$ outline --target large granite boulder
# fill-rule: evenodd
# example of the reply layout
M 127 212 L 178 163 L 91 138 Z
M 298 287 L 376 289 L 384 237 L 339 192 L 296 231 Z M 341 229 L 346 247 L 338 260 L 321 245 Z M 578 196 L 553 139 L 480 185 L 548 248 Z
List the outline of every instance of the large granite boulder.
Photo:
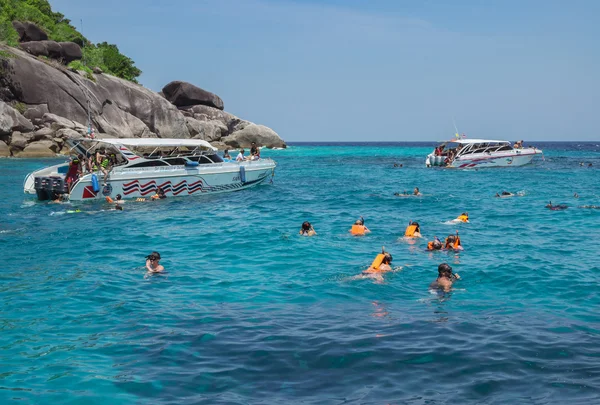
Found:
M 22 42 L 21 44 L 20 42 L 20 47 L 27 52 L 35 56 L 48 56 L 48 51 L 44 43 L 42 42 Z
M 10 148 L 13 152 L 14 155 L 14 153 L 22 150 L 26 147 L 28 142 L 28 138 L 20 132 L 16 131 L 12 133 L 12 134 L 10 142 Z
M 227 126 L 222 123 L 218 121 L 200 121 L 190 117 L 186 117 L 186 121 L 189 131 L 193 138 L 197 139 L 201 139 L 210 142 L 217 141 L 227 134 Z
M 25 33 L 25 26 L 19 21 L 13 21 L 12 24 L 14 28 L 18 34 L 19 38 L 18 39 L 20 43 Z
M 82 59 L 82 52 L 81 47 L 77 44 L 73 42 L 62 42 L 58 43 L 61 48 L 61 52 L 60 57 L 62 57 L 64 63 L 67 64 L 74 60 L 78 60 Z
M 224 107 L 222 99 L 216 95 L 191 84 L 186 82 L 178 81 L 173 81 L 163 87 L 162 92 L 166 98 L 168 100 L 176 106 L 180 107 L 196 105 L 205 105 L 214 107 L 223 111 Z
M 285 142 L 271 129 L 263 125 L 249 124 L 244 129 L 237 131 L 221 140 L 234 148 L 241 147 L 251 147 L 251 142 L 255 142 L 259 146 L 266 146 L 270 148 L 285 148 L 286 146 Z
M 48 56 L 51 58 L 58 59 L 62 57 L 63 57 L 63 48 L 58 42 L 50 40 L 46 40 L 44 41 L 40 41 L 46 48 Z
M 33 23 L 29 22 L 25 22 L 13 21 L 13 26 L 19 35 L 21 42 L 37 41 L 41 41 L 49 39 L 46 32 L 39 27 Z
M 57 151 L 57 145 L 53 141 L 49 140 L 43 140 L 28 144 L 23 150 L 16 153 L 16 155 L 13 149 L 13 154 L 18 157 L 29 158 L 51 157 L 56 155 Z
M 13 132 L 13 131 L 30 132 L 34 130 L 34 127 L 32 123 L 24 117 L 16 110 L 6 103 L 1 101 L 0 102 L 0 134 L 9 134 Z
M 8 146 L 4 141 L 0 141 L 0 157 L 8 157 L 12 155 Z
M 87 94 L 89 95 L 93 124 L 96 133 L 102 132 L 114 137 L 156 136 L 178 138 L 190 138 L 184 116 L 172 104 L 152 91 L 134 83 L 105 74 L 95 76 L 96 82 L 88 80 L 73 72 L 57 69 L 29 56 L 21 51 L 0 45 L 0 50 L 9 50 L 17 57 L 8 59 L 5 79 L 8 84 L 8 92 L 20 101 L 29 105 L 46 105 L 50 113 L 60 117 L 65 117 L 81 125 L 87 125 Z

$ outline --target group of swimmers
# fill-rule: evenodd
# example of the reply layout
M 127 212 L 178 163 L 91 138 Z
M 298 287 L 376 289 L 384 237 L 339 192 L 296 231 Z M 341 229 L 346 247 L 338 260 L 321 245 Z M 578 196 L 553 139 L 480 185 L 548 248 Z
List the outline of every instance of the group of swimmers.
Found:
M 375 258 L 369 267 L 356 277 L 368 277 L 379 281 L 383 281 L 383 274 L 392 270 L 391 264 L 393 259 L 392 255 L 382 247 L 382 251 Z M 454 251 L 459 251 L 463 250 L 462 244 L 459 235 L 457 230 L 455 235 L 448 235 L 443 243 L 436 235 L 433 240 L 427 243 L 427 251 L 439 251 L 443 250 Z M 460 277 L 452 273 L 452 268 L 446 263 L 442 263 L 438 268 L 438 278 L 431 284 L 431 288 L 445 291 L 449 291 L 452 283 Z M 371 232 L 365 224 L 365 219 L 361 216 L 351 227 L 349 231 L 352 236 L 362 236 Z M 419 222 L 410 221 L 404 233 L 404 238 L 421 238 L 422 236 Z M 306 236 L 315 236 L 317 234 L 313 226 L 309 221 L 303 222 L 299 231 L 299 235 Z M 464 212 L 451 222 L 460 222 L 469 223 L 469 218 L 468 213 Z

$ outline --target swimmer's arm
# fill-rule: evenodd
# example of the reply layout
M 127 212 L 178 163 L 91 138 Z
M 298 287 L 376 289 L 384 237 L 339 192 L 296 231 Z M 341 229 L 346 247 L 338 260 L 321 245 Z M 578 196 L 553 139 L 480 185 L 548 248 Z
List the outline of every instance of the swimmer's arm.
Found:
M 153 272 L 153 270 L 150 265 L 150 261 L 148 258 L 146 261 L 146 268 L 149 272 Z

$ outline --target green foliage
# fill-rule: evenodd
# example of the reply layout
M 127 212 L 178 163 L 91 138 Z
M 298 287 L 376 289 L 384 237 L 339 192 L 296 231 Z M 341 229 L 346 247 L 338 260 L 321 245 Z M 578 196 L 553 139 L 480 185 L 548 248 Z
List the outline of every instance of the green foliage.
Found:
M 92 71 L 88 66 L 84 65 L 82 61 L 76 60 L 69 63 L 68 68 L 73 69 L 71 70 L 84 71 L 85 73 L 85 77 L 90 80 L 94 82 L 96 82 L 95 76 L 94 76 Z
M 11 22 L 6 19 L 0 14 L 0 41 L 8 45 L 13 46 L 17 46 L 19 37 L 17 32 L 13 27 Z
M 6 59 L 15 58 L 15 55 L 10 52 L 0 50 L 0 60 L 2 59 Z
M 13 106 L 13 108 L 19 112 L 21 114 L 25 114 L 23 113 L 27 110 L 27 106 L 24 103 L 20 102 L 16 102 Z
M 116 45 L 104 42 L 97 45 L 97 49 L 101 51 L 104 66 L 107 68 L 107 72 L 127 80 L 137 83 L 136 78 L 143 72 L 135 66 L 133 60 L 120 53 Z
M 18 35 L 12 26 L 12 20 L 29 21 L 38 24 L 48 35 L 49 39 L 59 42 L 67 42 L 71 41 L 83 46 L 83 59 L 89 71 L 89 75 L 94 79 L 90 68 L 99 67 L 106 73 L 137 83 L 137 77 L 142 73 L 130 58 L 120 53 L 116 45 L 110 44 L 105 42 L 95 45 L 90 42 L 70 24 L 70 20 L 60 13 L 52 11 L 50 4 L 47 0 L 0 0 L 0 41 L 12 46 L 18 46 Z

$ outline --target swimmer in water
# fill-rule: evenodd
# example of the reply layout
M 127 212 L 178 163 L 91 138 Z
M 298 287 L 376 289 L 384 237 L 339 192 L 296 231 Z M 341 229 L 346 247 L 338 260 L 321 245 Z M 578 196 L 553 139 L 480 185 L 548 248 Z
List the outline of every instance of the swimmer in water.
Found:
M 363 235 L 371 232 L 364 224 L 364 218 L 361 216 L 353 225 L 349 232 L 353 235 Z
M 392 255 L 388 252 L 386 252 L 384 247 L 382 247 L 382 252 L 379 254 L 377 256 L 371 265 L 368 269 L 362 272 L 363 275 L 379 274 L 390 271 L 392 270 L 391 265 L 392 259 L 393 261 Z
M 421 194 L 418 187 L 415 187 L 413 191 L 413 195 L 416 196 L 422 196 L 422 192 Z
M 455 235 L 449 235 L 446 239 L 444 249 L 449 250 L 463 250 L 463 249 L 460 238 L 458 234 L 458 230 L 457 230 Z
M 434 240 L 429 242 L 428 241 L 427 250 L 430 251 L 442 250 L 443 246 L 443 243 L 439 240 L 437 236 L 434 236 Z
M 318 235 L 309 221 L 305 221 L 302 225 L 299 234 L 305 236 L 311 236 Z
M 544 207 L 552 210 L 564 210 L 568 208 L 568 206 L 564 204 L 555 205 L 554 206 L 550 200 L 549 203 Z
M 458 274 L 452 273 L 452 268 L 447 263 L 443 263 L 438 266 L 438 276 L 436 280 L 430 284 L 429 288 L 433 290 L 441 290 L 445 292 L 449 292 L 451 288 L 453 283 L 460 278 Z
M 160 254 L 155 251 L 150 254 L 150 255 L 146 256 L 146 269 L 151 273 L 158 273 L 164 271 L 164 268 L 159 262 L 161 258 Z
M 469 217 L 467 212 L 464 212 L 455 219 L 460 222 L 469 223 Z
M 407 227 L 405 231 L 405 235 L 404 236 L 408 238 L 421 238 L 422 236 L 420 232 L 420 226 L 418 222 L 409 221 L 409 225 Z
M 501 198 L 512 197 L 514 196 L 514 194 L 506 191 L 502 191 L 500 194 L 496 193 L 495 197 Z

